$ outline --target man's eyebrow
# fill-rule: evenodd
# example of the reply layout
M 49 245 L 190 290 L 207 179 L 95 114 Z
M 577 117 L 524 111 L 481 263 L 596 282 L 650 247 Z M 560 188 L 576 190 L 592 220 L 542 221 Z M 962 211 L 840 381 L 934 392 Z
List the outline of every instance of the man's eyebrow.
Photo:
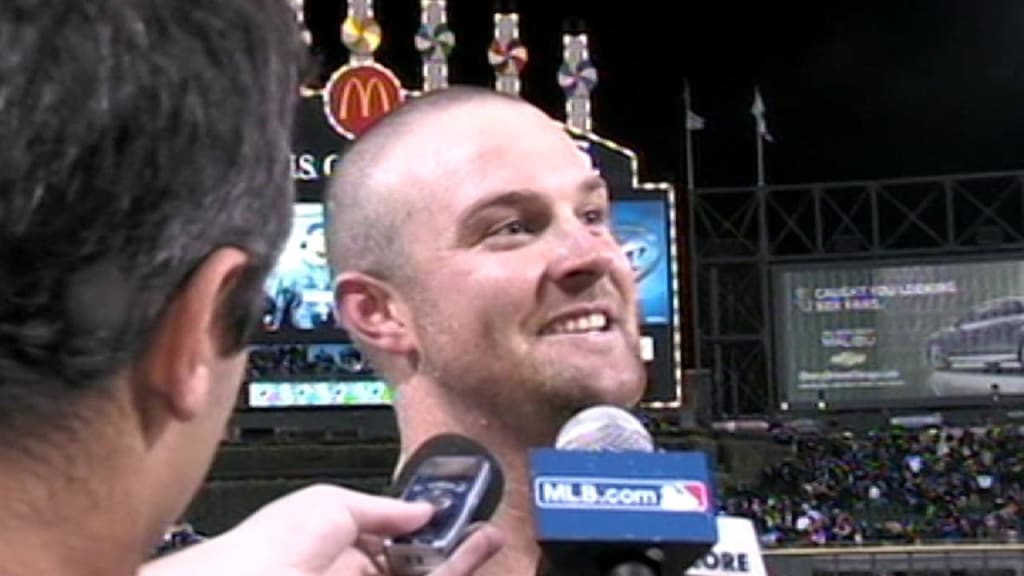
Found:
M 456 220 L 457 225 L 464 224 L 479 212 L 490 208 L 516 206 L 536 201 L 541 196 L 537 192 L 527 189 L 518 189 L 485 195 L 461 211 Z M 600 175 L 594 174 L 581 181 L 577 188 L 583 195 L 588 197 L 601 194 L 607 196 L 609 192 L 607 183 Z
M 532 201 L 536 199 L 539 194 L 526 190 L 511 190 L 509 191 L 487 195 L 471 204 L 460 213 L 456 221 L 459 224 L 463 224 L 469 220 L 478 213 L 488 208 L 497 207 L 513 206 Z
M 588 177 L 582 181 L 578 187 L 581 191 L 588 195 L 598 192 L 603 191 L 607 193 L 609 189 L 607 182 L 599 175 L 595 173 L 595 174 Z

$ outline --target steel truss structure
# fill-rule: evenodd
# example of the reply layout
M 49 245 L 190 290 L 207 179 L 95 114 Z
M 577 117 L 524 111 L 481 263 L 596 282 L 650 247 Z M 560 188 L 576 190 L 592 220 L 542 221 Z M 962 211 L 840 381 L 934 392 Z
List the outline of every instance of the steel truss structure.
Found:
M 774 366 L 771 271 L 776 265 L 863 259 L 877 261 L 923 257 L 969 257 L 1024 250 L 1024 172 L 956 175 L 930 178 L 762 187 L 697 189 L 689 197 L 691 275 L 695 366 L 710 369 L 712 380 L 712 414 L 718 418 L 768 414 L 777 411 L 782 387 Z

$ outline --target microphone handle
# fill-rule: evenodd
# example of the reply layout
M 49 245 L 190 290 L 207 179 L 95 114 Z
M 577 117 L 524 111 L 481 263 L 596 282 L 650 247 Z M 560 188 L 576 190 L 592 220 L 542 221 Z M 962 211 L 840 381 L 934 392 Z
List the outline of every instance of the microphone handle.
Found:
M 663 571 L 660 566 L 656 569 L 649 564 L 640 561 L 631 560 L 620 563 L 610 568 L 605 574 L 605 576 L 663 576 Z M 542 555 L 537 565 L 536 576 L 572 576 L 569 574 L 564 574 L 556 570 L 547 559 L 546 557 Z
M 607 574 L 607 576 L 662 576 L 650 567 L 641 563 L 626 563 L 612 568 Z M 550 566 L 539 565 L 536 574 L 538 576 L 569 576 L 557 573 L 552 570 Z
M 650 566 L 642 562 L 630 561 L 619 564 L 612 568 L 607 574 L 607 576 L 660 576 L 660 572 L 655 570 Z

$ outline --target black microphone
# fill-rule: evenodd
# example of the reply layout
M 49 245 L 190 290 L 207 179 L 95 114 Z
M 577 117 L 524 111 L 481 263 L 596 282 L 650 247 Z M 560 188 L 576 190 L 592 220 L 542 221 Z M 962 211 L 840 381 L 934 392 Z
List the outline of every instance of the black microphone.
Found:
M 561 428 L 554 449 L 534 449 L 530 455 L 536 529 L 548 574 L 582 576 L 656 576 L 681 573 L 717 541 L 717 527 L 710 499 L 710 472 L 705 454 L 656 452 L 653 440 L 643 425 L 627 411 L 613 406 L 596 406 L 578 413 Z
M 407 501 L 428 501 L 437 509 L 428 523 L 414 532 L 389 539 L 385 543 L 385 551 L 392 573 L 398 576 L 416 576 L 427 574 L 447 559 L 468 534 L 468 529 L 477 522 L 488 520 L 494 513 L 501 499 L 504 488 L 503 472 L 496 459 L 479 443 L 458 434 L 443 434 L 430 439 L 418 448 L 402 468 L 395 485 L 400 498 Z

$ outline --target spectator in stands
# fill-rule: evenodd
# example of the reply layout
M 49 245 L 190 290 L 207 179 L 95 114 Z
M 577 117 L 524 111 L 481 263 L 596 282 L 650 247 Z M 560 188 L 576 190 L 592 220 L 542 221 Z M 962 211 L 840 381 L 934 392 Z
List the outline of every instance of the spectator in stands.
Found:
M 0 6 L 0 312 L 0 575 L 133 575 L 189 501 L 204 476 L 237 395 L 249 333 L 260 321 L 263 281 L 289 231 L 292 196 L 288 160 L 299 45 L 294 14 L 281 0 L 82 0 L 74 2 L 5 0 Z M 369 560 L 356 541 L 414 529 L 429 521 L 430 508 L 324 486 L 304 490 L 271 505 L 225 537 L 197 545 L 148 567 L 156 573 L 309 575 L 325 573 L 358 574 Z M 465 574 L 494 550 L 493 532 L 483 529 L 442 574 Z
M 180 550 L 199 543 L 205 540 L 203 536 L 196 532 L 193 526 L 187 522 L 179 522 L 174 524 L 166 530 L 154 553 L 155 557 L 163 556 Z
M 952 428 L 912 431 L 899 428 L 870 431 L 865 439 L 846 433 L 827 437 L 797 440 L 797 457 L 765 471 L 760 485 L 743 492 L 725 493 L 724 510 L 753 518 L 767 544 L 858 542 L 869 540 L 894 540 L 914 542 L 924 540 L 1012 540 L 1019 537 L 1024 518 L 1017 503 L 1024 485 L 1024 471 L 1020 456 L 1024 451 L 1024 435 L 1020 426 L 991 426 L 976 430 Z M 794 503 L 804 511 L 795 518 L 787 512 Z M 762 506 L 763 494 L 773 494 Z
M 640 357 L 636 291 L 630 266 L 610 232 L 608 190 L 586 156 L 554 121 L 524 101 L 480 88 L 454 87 L 409 101 L 366 132 L 342 158 L 329 194 L 329 250 L 333 269 L 338 270 L 336 302 L 345 326 L 370 362 L 394 385 L 403 456 L 438 432 L 456 432 L 478 439 L 496 455 L 505 469 L 507 491 L 494 520 L 506 535 L 506 550 L 485 566 L 487 575 L 535 574 L 540 553 L 532 531 L 526 449 L 553 443 L 560 426 L 579 409 L 602 402 L 628 406 L 639 400 L 644 386 L 644 368 Z

